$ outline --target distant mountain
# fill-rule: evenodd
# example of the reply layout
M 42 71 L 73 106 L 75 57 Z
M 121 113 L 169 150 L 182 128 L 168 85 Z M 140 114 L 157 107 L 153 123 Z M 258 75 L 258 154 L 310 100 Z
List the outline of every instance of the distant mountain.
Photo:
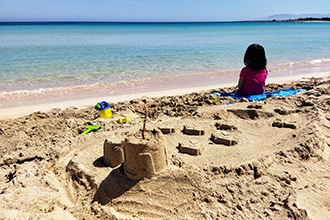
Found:
M 287 20 L 292 19 L 305 18 L 309 17 L 318 18 L 330 17 L 330 14 L 314 14 L 310 13 L 312 14 L 301 14 L 297 15 L 291 14 L 278 14 L 272 15 L 266 18 L 268 20 Z

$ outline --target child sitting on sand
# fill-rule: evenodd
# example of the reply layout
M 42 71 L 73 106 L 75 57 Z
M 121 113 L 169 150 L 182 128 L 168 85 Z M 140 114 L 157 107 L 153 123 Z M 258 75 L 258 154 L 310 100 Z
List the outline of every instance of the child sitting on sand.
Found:
M 241 70 L 237 87 L 238 87 L 237 93 L 241 95 L 252 95 L 263 94 L 265 87 L 265 83 L 268 73 L 267 68 L 266 70 L 267 61 L 264 48 L 258 44 L 251 44 L 247 49 L 244 56 L 244 61 L 245 67 Z

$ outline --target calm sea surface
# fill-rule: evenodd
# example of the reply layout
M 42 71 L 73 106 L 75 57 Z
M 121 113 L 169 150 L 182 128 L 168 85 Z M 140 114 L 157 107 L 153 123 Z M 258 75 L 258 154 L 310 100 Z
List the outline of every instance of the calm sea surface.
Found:
M 265 47 L 268 60 L 268 67 L 271 76 L 297 74 L 304 72 L 317 72 L 329 69 L 330 65 L 330 22 L 229 22 L 225 23 L 79 23 L 53 24 L 4 24 L 0 25 L 0 107 L 20 97 L 31 96 L 28 100 L 33 101 L 33 95 L 46 93 L 64 97 L 79 92 L 89 94 L 92 88 L 93 95 L 108 94 L 123 91 L 147 91 L 153 89 L 163 89 L 180 86 L 216 85 L 222 82 L 236 81 L 243 64 L 242 60 L 247 46 L 252 43 L 260 43 Z

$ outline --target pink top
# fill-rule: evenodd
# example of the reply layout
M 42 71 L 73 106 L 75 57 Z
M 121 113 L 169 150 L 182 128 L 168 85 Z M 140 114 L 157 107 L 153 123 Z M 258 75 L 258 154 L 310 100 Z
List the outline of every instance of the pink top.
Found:
M 262 94 L 264 91 L 265 87 L 265 83 L 268 73 L 267 69 L 266 68 L 262 70 L 253 70 L 249 67 L 243 67 L 240 73 L 240 78 L 243 78 L 243 84 L 241 88 L 239 88 L 239 93 L 245 95 L 253 95 Z

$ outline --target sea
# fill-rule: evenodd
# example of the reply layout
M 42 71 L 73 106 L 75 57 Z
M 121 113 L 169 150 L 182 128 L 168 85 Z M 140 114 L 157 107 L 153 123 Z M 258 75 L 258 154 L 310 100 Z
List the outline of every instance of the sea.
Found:
M 269 77 L 282 77 L 299 75 L 305 73 L 312 73 L 316 78 L 320 72 L 330 71 L 330 22 L 260 22 L 214 22 L 164 23 L 126 23 L 92 22 L 60 22 L 0 23 L 0 108 L 31 104 L 37 104 L 102 96 L 108 96 L 111 101 L 111 96 L 123 94 L 131 94 L 155 91 L 166 91 L 172 89 L 208 86 L 219 88 L 221 84 L 237 82 L 240 69 L 244 66 L 243 59 L 246 48 L 253 43 L 258 43 L 264 46 L 268 62 Z

